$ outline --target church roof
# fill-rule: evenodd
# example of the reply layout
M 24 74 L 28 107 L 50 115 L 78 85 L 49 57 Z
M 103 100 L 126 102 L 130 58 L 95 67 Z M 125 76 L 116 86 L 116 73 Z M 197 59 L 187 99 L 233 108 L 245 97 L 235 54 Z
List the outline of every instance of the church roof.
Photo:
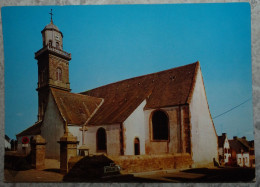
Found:
M 54 29 L 59 31 L 58 27 L 52 23 L 48 23 L 50 24 L 46 25 L 44 29 Z
M 46 30 L 54 30 L 62 34 L 62 33 L 58 28 L 57 26 L 52 23 L 54 22 L 50 22 L 49 24 L 45 26 L 43 30 L 41 32 L 45 31 Z
M 106 124 L 119 123 L 124 122 L 131 113 L 146 99 L 146 109 L 162 108 L 163 107 L 174 106 L 188 103 L 188 99 L 192 90 L 194 83 L 196 71 L 199 66 L 199 62 L 167 70 L 142 76 L 136 77 L 130 79 L 124 80 L 103 86 L 81 93 L 82 94 L 100 98 L 104 98 L 104 102 L 93 117 L 92 117 L 88 123 L 90 125 Z
M 80 94 L 71 93 L 66 91 L 60 90 L 53 88 L 51 88 L 51 92 L 62 116 L 64 120 L 66 120 L 68 124 L 78 125 L 82 125 L 83 124 L 92 116 L 102 103 L 103 99 Z
M 41 133 L 41 129 L 42 121 L 37 121 L 36 123 L 23 131 L 16 135 L 16 136 L 20 137 L 21 136 L 36 135 L 40 134 Z

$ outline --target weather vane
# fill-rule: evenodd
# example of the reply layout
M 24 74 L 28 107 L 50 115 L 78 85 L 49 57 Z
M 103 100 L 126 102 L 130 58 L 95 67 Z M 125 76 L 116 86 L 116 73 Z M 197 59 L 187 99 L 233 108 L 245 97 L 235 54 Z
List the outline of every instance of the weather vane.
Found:
M 52 17 L 53 15 L 52 10 L 52 8 L 50 13 L 49 13 L 51 16 L 51 23 L 53 23 Z

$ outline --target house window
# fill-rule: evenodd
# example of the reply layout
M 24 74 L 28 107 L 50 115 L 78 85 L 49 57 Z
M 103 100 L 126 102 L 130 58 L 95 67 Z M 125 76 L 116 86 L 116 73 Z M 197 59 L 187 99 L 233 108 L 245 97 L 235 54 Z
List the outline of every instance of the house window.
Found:
M 225 147 L 224 152 L 225 153 L 227 153 L 227 149 Z
M 59 68 L 57 68 L 56 71 L 56 80 L 61 81 L 62 77 L 62 70 Z
M 163 111 L 160 110 L 156 111 L 155 111 L 152 116 L 152 130 L 153 140 L 168 140 L 168 120 L 169 122 L 168 117 Z
M 106 152 L 107 148 L 106 143 L 106 132 L 104 128 L 99 128 L 97 132 L 96 138 L 97 144 L 97 151 L 102 152 Z
M 239 163 L 241 163 L 241 158 L 239 158 Z
M 139 138 L 135 138 L 134 141 L 134 151 L 135 155 L 140 155 L 140 143 Z

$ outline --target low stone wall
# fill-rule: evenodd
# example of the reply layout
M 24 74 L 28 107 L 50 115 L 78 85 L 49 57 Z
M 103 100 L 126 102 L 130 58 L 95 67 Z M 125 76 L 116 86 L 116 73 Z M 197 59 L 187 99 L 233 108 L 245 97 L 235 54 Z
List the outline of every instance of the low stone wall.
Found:
M 27 170 L 32 168 L 31 165 L 31 155 L 26 155 L 20 154 L 16 152 L 6 152 L 4 158 L 4 168 L 7 169 L 17 170 L 18 171 L 23 170 Z
M 112 156 L 98 155 L 87 157 L 78 156 L 70 158 L 68 165 L 69 172 L 67 178 L 79 177 L 82 176 L 86 178 L 92 178 L 96 176 L 102 176 L 106 175 L 104 172 L 104 166 L 108 166 L 112 163 L 120 166 L 120 174 L 126 174 L 142 172 L 151 171 L 161 170 L 176 169 L 182 169 L 191 168 L 192 164 L 192 160 L 190 154 L 184 153 L 186 154 L 176 154 L 154 155 L 146 155 Z
M 138 155 L 118 156 L 108 156 L 109 159 L 113 160 L 115 164 L 119 165 L 121 168 L 121 173 L 135 173 L 142 172 L 159 170 L 176 169 L 180 169 L 191 168 L 192 164 L 192 160 L 190 154 L 167 154 L 165 155 Z

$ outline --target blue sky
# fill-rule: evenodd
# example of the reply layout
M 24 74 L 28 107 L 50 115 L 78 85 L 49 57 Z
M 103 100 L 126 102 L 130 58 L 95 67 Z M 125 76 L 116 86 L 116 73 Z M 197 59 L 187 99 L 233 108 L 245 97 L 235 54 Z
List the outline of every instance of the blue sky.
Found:
M 220 3 L 218 4 L 193 4 L 161 5 L 101 5 L 79 6 L 48 6 L 6 7 L 2 8 L 5 68 L 5 130 L 7 135 L 12 138 L 17 134 L 37 121 L 38 99 L 36 90 L 37 84 L 37 62 L 34 58 L 34 53 L 42 47 L 41 31 L 50 21 L 49 11 L 52 7 L 54 24 L 63 32 L 63 49 L 73 55 L 70 64 L 70 80 L 72 92 L 80 92 L 113 82 L 133 77 L 192 63 L 199 60 L 201 67 L 210 110 L 213 117 L 226 111 L 252 97 L 251 60 L 251 44 L 250 3 Z M 253 118 L 252 99 L 239 107 L 226 114 L 214 119 L 215 127 L 219 135 L 225 131 L 230 139 L 236 135 L 240 137 L 245 135 L 249 139 L 253 139 Z

